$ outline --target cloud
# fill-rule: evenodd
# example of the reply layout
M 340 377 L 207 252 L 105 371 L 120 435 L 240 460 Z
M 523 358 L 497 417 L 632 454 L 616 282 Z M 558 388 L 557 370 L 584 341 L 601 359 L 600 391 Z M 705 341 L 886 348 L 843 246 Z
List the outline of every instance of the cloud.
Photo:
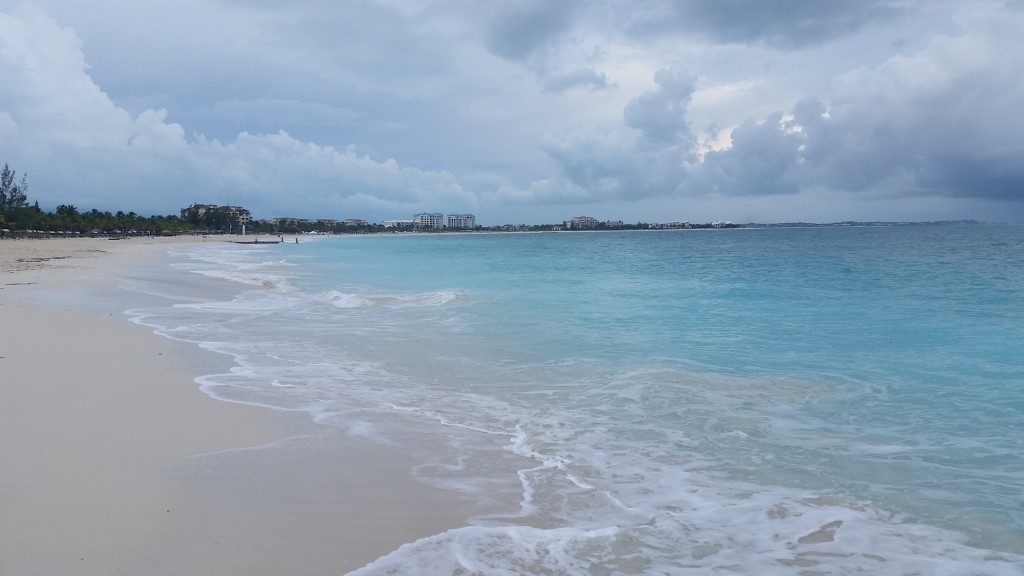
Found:
M 229 138 L 243 131 L 268 133 L 284 130 L 307 137 L 329 138 L 331 134 L 343 133 L 367 121 L 360 112 L 350 107 L 336 106 L 325 103 L 299 100 L 252 97 L 247 99 L 218 100 L 210 104 L 191 108 L 184 116 L 188 122 L 209 127 L 216 127 L 217 132 L 206 136 Z
M 560 94 L 574 89 L 603 90 L 612 87 L 606 72 L 601 69 L 601 54 L 608 39 L 602 31 L 594 35 L 595 29 L 589 21 L 602 11 L 599 5 L 571 2 L 549 2 L 542 0 L 517 0 L 509 3 L 497 4 L 498 8 L 475 8 L 485 25 L 482 42 L 491 53 L 514 65 L 534 79 L 545 93 Z
M 571 16 L 575 8 L 573 2 L 549 2 L 542 0 L 519 0 L 508 4 L 494 16 L 486 37 L 486 44 L 493 53 L 510 60 L 523 61 L 544 50 L 548 44 L 559 38 L 571 24 Z
M 767 2 L 755 0 L 719 0 L 712 2 L 697 0 L 664 0 L 654 3 L 655 7 L 634 20 L 631 25 L 631 32 L 640 35 L 682 32 L 701 35 L 717 42 L 749 44 L 760 43 L 775 47 L 793 49 L 829 41 L 874 23 L 893 19 L 905 13 L 906 2 L 894 0 L 787 0 L 776 2 Z
M 1018 161 L 1024 151 L 1019 135 L 1024 132 L 1024 123 L 1018 115 L 1013 76 L 1024 70 L 1024 58 L 1016 48 L 1015 33 L 1024 23 L 1020 15 L 975 13 L 963 21 L 967 31 L 958 37 L 940 37 L 915 55 L 893 57 L 876 69 L 857 69 L 837 78 L 826 104 L 810 98 L 800 102 L 786 116 L 786 122 L 779 115 L 759 123 L 750 122 L 733 132 L 733 148 L 707 155 L 702 182 L 715 181 L 715 171 L 731 174 L 757 174 L 766 183 L 762 186 L 729 186 L 736 178 L 719 180 L 720 189 L 739 194 L 774 193 L 820 187 L 851 191 L 885 191 L 892 195 L 919 194 L 1024 200 L 1024 166 Z
M 0 130 L 17 135 L 17 139 L 0 144 L 0 154 L 25 172 L 32 172 L 33 192 L 44 205 L 62 203 L 74 195 L 75 202 L 101 208 L 170 213 L 194 201 L 240 203 L 269 212 L 286 205 L 310 215 L 322 211 L 324 201 L 337 205 L 369 197 L 411 210 L 437 205 L 472 206 L 476 202 L 451 173 L 408 168 L 390 158 L 378 161 L 351 148 L 342 150 L 298 140 L 283 132 L 260 134 L 243 132 L 226 142 L 198 135 L 188 139 L 182 125 L 167 121 L 167 111 L 148 109 L 134 116 L 116 105 L 89 77 L 80 42 L 72 29 L 62 28 L 39 10 L 26 9 L 13 14 L 0 14 L 0 86 L 0 102 L 4 110 Z M 284 104 L 269 101 L 256 104 L 272 109 Z M 342 118 L 347 114 L 328 110 L 330 116 Z
M 554 74 L 545 79 L 544 84 L 544 90 L 548 92 L 558 93 L 577 88 L 581 88 L 594 90 L 599 89 L 606 89 L 610 87 L 606 74 L 592 69 L 584 69 L 576 69 L 570 72 Z
M 632 135 L 622 130 L 598 134 L 581 129 L 549 142 L 544 148 L 568 182 L 589 194 L 590 201 L 678 196 L 736 198 L 767 196 L 797 196 L 828 191 L 878 198 L 974 198 L 986 201 L 1024 201 L 1024 139 L 1024 120 L 1017 112 L 1020 94 L 1014 76 L 1024 72 L 1024 57 L 1016 47 L 1016 30 L 1024 29 L 1024 16 L 980 10 L 964 15 L 959 36 L 939 36 L 918 53 L 893 56 L 876 68 L 863 67 L 838 75 L 829 94 L 805 97 L 789 108 L 760 119 L 749 119 L 728 131 L 728 146 L 696 154 L 697 139 L 686 115 L 697 83 L 679 64 L 655 73 L 655 87 L 631 99 L 623 109 L 623 127 L 638 131 Z
M 686 183 L 686 189 L 695 194 L 760 195 L 786 194 L 800 191 L 802 183 L 798 176 L 802 135 L 792 131 L 791 125 L 783 120 L 780 112 L 761 122 L 747 121 L 731 132 L 732 146 L 726 150 L 709 152 L 705 155 L 703 163 L 696 167 L 692 179 Z
M 686 118 L 686 113 L 696 86 L 696 80 L 678 65 L 668 69 L 659 70 L 655 75 L 656 89 L 643 94 L 631 100 L 624 110 L 625 123 L 630 127 L 640 131 L 645 142 L 654 146 L 682 147 L 692 145 L 692 138 Z
M 109 146 L 126 139 L 133 123 L 129 115 L 116 108 L 94 82 L 84 73 L 85 63 L 80 43 L 72 30 L 60 27 L 38 10 L 27 6 L 20 9 L 17 16 L 0 13 L 0 68 L 3 80 L 0 84 L 0 103 L 25 143 L 29 139 L 45 142 L 64 142 L 72 144 Z
M 353 149 L 341 150 L 300 141 L 283 132 L 275 134 L 259 135 L 243 133 L 230 143 L 200 140 L 192 147 L 196 157 L 210 175 L 219 173 L 224 193 L 229 191 L 252 198 L 260 204 L 275 200 L 276 194 L 286 194 L 290 201 L 315 203 L 315 199 L 332 195 L 345 198 L 363 194 L 414 207 L 427 198 L 440 203 L 453 199 L 464 202 L 468 196 L 452 174 L 419 170 L 403 166 L 393 158 L 379 161 L 357 152 Z M 301 187 L 295 187 L 296 178 L 301 178 Z
M 684 179 L 687 162 L 692 159 L 694 138 L 686 118 L 687 109 L 695 89 L 696 81 L 680 64 L 655 72 L 655 87 L 631 99 L 624 108 L 622 115 L 623 128 L 603 134 L 592 132 L 583 127 L 560 137 L 552 137 L 544 145 L 544 150 L 557 165 L 562 176 L 572 186 L 571 197 L 579 201 L 586 197 L 591 201 L 628 198 L 633 199 L 674 194 Z
M 677 207 L 672 219 L 700 219 L 680 212 L 688 206 L 716 212 L 710 218 L 740 220 L 782 205 L 811 215 L 886 213 L 886 201 L 909 215 L 919 203 L 919 214 L 1017 214 L 1023 220 L 1024 115 L 1018 114 L 1024 63 L 1017 38 L 1024 25 L 1022 11 L 996 0 L 971 3 L 866 0 L 826 2 L 646 2 L 559 3 L 525 0 L 493 6 L 457 0 L 376 0 L 357 4 L 301 0 L 284 5 L 266 0 L 182 1 L 181 10 L 154 5 L 123 13 L 115 2 L 38 1 L 0 15 L 0 158 L 30 177 L 33 194 L 44 206 L 72 202 L 81 207 L 167 213 L 195 201 L 244 204 L 258 215 L 394 218 L 420 211 L 475 211 L 482 222 L 528 214 L 548 222 L 593 209 L 621 211 L 624 218 L 652 220 L 660 205 Z

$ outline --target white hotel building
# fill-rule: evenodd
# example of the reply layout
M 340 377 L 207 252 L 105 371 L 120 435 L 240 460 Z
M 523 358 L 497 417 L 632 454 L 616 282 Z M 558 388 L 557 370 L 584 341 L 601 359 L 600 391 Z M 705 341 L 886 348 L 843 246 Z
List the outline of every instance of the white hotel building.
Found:
M 452 229 L 472 229 L 476 228 L 475 216 L 471 214 L 451 214 L 446 217 L 440 213 L 421 213 L 415 215 L 412 221 L 412 228 L 419 230 L 432 230 L 445 228 Z
M 449 214 L 447 217 L 447 228 L 452 229 L 475 229 L 476 225 L 475 216 L 470 214 Z
M 413 227 L 416 229 L 439 229 L 443 227 L 444 223 L 444 216 L 440 213 L 421 213 L 415 215 L 413 221 Z

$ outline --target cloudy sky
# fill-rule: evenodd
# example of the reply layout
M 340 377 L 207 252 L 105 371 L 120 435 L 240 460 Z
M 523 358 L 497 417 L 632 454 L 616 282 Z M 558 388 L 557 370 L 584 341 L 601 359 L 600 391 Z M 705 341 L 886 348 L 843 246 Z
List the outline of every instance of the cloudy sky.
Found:
M 577 215 L 645 222 L 730 220 L 736 222 L 974 219 L 1023 222 L 1024 210 L 1024 2 L 1018 0 L 506 0 L 175 0 L 0 0 L 0 160 L 28 178 L 31 198 L 48 210 L 64 202 L 85 209 L 171 214 L 194 202 L 243 205 L 258 217 L 409 218 L 417 212 L 474 213 L 481 224 L 560 222 Z

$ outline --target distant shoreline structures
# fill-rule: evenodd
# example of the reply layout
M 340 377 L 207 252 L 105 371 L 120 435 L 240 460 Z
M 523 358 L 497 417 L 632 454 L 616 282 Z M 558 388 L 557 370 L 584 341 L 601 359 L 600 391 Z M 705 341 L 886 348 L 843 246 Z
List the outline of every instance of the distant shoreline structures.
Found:
M 340 220 L 317 218 L 276 217 L 271 219 L 255 220 L 247 209 L 239 206 L 220 206 L 195 204 L 182 210 L 182 219 L 198 226 L 205 225 L 209 233 L 224 232 L 233 233 L 237 231 L 230 220 L 234 219 L 237 226 L 246 225 L 248 232 L 270 234 L 311 234 L 430 233 L 504 232 L 612 231 L 623 230 L 678 230 L 837 227 L 874 227 L 949 224 L 982 224 L 973 220 L 919 222 L 903 221 L 847 221 L 828 223 L 789 222 L 781 223 L 752 223 L 738 224 L 727 221 L 716 221 L 705 223 L 693 223 L 686 221 L 673 221 L 652 223 L 640 222 L 629 224 L 619 220 L 602 220 L 584 215 L 572 217 L 560 223 L 542 224 L 508 224 L 485 226 L 477 224 L 475 215 L 466 213 L 443 214 L 438 212 L 424 212 L 416 214 L 410 219 L 389 219 L 376 224 L 362 219 Z
M 250 211 L 240 206 L 201 204 L 197 203 L 181 210 L 181 220 L 206 233 L 221 233 L 288 234 L 418 233 L 485 232 L 641 230 L 700 229 L 738 228 L 744 226 L 725 221 L 718 221 L 702 224 L 679 221 L 660 223 L 639 222 L 635 224 L 628 224 L 619 219 L 602 221 L 590 216 L 576 216 L 562 222 L 553 224 L 507 224 L 492 226 L 482 226 L 477 224 L 475 215 L 466 213 L 454 213 L 446 215 L 438 212 L 424 212 L 416 214 L 410 219 L 390 219 L 375 224 L 362 219 L 339 220 L 320 218 L 278 217 L 260 220 L 253 219 Z
M 474 214 L 422 212 L 409 219 L 390 219 L 377 223 L 355 218 L 346 219 L 282 217 L 258 220 L 244 206 L 195 203 L 179 211 L 179 215 L 142 216 L 132 212 L 102 212 L 98 210 L 80 211 L 73 205 L 60 205 L 53 213 L 43 211 L 37 203 L 29 205 L 27 180 L 23 177 L 19 184 L 15 179 L 15 173 L 5 165 L 3 182 L 0 188 L 0 238 L 61 238 L 82 236 L 124 238 L 135 236 L 226 235 L 367 234 L 501 232 L 567 232 L 590 231 L 737 229 L 782 228 L 913 226 L 944 224 L 983 224 L 973 220 L 917 222 L 913 221 L 846 221 L 830 223 L 812 223 L 802 222 L 737 224 L 727 221 L 696 223 L 682 221 L 625 223 L 621 220 L 602 220 L 586 215 L 574 216 L 559 223 L 541 224 L 507 224 L 484 226 L 478 224 Z

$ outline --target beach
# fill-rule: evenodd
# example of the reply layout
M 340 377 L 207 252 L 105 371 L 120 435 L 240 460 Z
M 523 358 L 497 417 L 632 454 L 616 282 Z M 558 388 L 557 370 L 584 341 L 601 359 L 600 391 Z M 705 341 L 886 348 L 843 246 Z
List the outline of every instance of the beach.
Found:
M 83 239 L 0 241 L 0 575 L 67 574 L 341 574 L 362 566 L 408 542 L 465 524 L 466 508 L 453 493 L 416 483 L 408 471 L 415 464 L 410 454 L 313 423 L 307 415 L 215 400 L 202 392 L 195 381 L 210 365 L 229 363 L 229 358 L 195 361 L 200 356 L 186 344 L 155 335 L 150 328 L 130 323 L 118 308 L 121 275 L 139 265 L 164 258 L 167 243 L 205 241 L 198 238 L 135 238 L 119 240 Z
M 311 236 L 266 246 L 238 245 L 220 237 L 0 241 L 0 575 L 101 574 L 189 575 L 654 574 L 697 573 L 1018 575 L 1024 562 L 1020 517 L 1021 289 L 1022 257 L 1004 248 L 1024 241 L 1020 227 L 953 226 L 572 234 Z

